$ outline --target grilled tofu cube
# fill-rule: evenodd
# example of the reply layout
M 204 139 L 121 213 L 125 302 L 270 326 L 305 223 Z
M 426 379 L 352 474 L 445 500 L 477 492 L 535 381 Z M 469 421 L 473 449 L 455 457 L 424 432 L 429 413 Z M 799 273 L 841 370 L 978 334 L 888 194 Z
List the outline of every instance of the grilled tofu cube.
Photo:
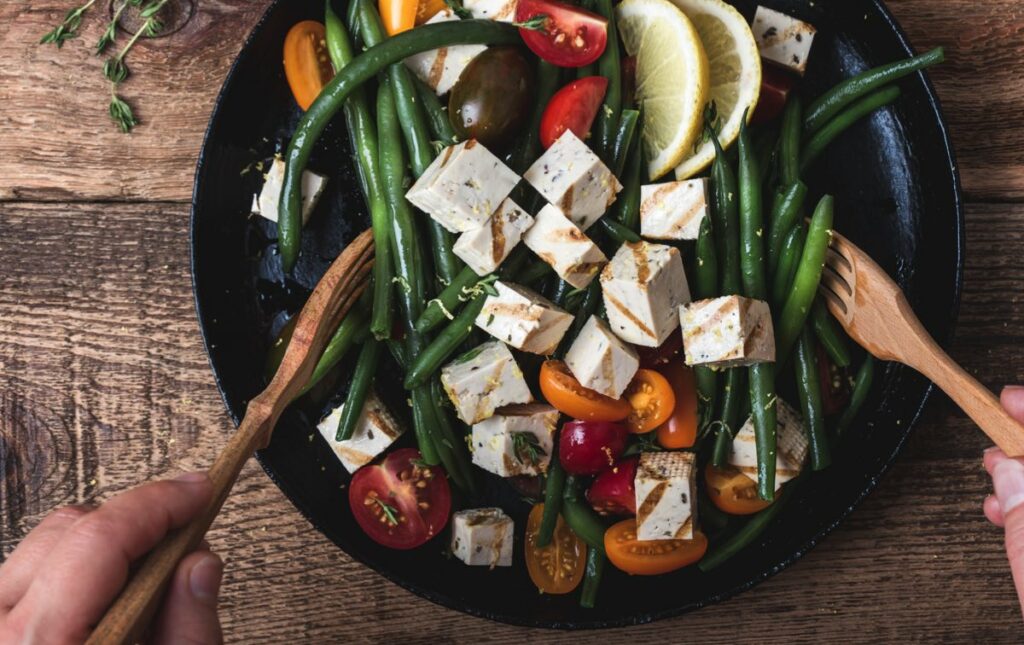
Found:
M 673 247 L 645 242 L 623 244 L 601 274 L 601 283 L 608 320 L 614 333 L 624 340 L 640 346 L 658 347 L 679 325 L 679 305 L 690 303 L 690 294 L 679 250 Z
M 512 405 L 499 409 L 495 415 L 472 426 L 472 462 L 487 471 L 503 477 L 523 475 L 537 475 L 546 472 L 552 455 L 553 437 L 560 413 L 553 407 L 542 404 Z
M 471 139 L 445 149 L 406 193 L 407 200 L 428 214 L 448 230 L 456 233 L 477 229 L 485 225 L 489 219 L 499 208 L 518 182 L 520 178 L 498 158 L 475 140 Z
M 440 378 L 443 386 L 454 406 L 458 416 L 463 422 L 472 425 L 492 416 L 497 408 L 506 405 L 531 402 L 533 398 L 522 372 L 508 348 L 503 343 L 492 341 L 481 345 L 464 354 L 442 368 Z
M 275 159 L 266 175 L 264 183 L 259 195 L 253 197 L 251 212 L 274 222 L 278 221 L 279 204 L 286 167 L 286 163 L 280 159 Z M 302 173 L 302 217 L 303 225 L 306 223 L 324 191 L 327 178 L 307 170 Z
M 642 237 L 663 240 L 696 240 L 699 233 L 701 222 L 708 213 L 708 180 L 704 178 L 676 181 L 642 186 L 640 212 Z
M 533 227 L 524 235 L 523 240 L 527 247 L 552 267 L 561 278 L 576 288 L 586 288 L 607 262 L 607 258 L 592 240 L 588 237 L 556 207 L 548 204 L 538 212 Z
M 805 72 L 816 29 L 812 25 L 777 11 L 759 5 L 755 14 L 752 29 L 761 57 L 791 70 L 802 77 Z
M 496 338 L 522 351 L 542 355 L 551 355 L 571 324 L 573 316 L 530 289 L 514 284 L 497 281 L 494 285 L 499 295 L 487 297 L 480 313 L 475 321 L 476 325 Z
M 453 555 L 469 566 L 512 566 L 514 521 L 498 507 L 462 510 L 454 513 L 452 517 L 452 532 L 451 551 Z
M 446 94 L 456 83 L 464 70 L 475 57 L 487 49 L 484 45 L 472 45 L 447 46 L 413 55 L 405 59 L 405 63 L 412 72 L 440 96 Z M 460 20 L 451 9 L 443 9 L 424 24 Z
M 534 223 L 534 219 L 511 199 L 505 199 L 486 223 L 480 228 L 462 233 L 453 245 L 453 252 L 480 276 L 486 275 L 496 270 L 507 257 Z
M 518 0 L 465 0 L 462 5 L 471 13 L 473 18 L 480 19 L 487 19 L 505 22 L 514 22 Z
M 800 474 L 808 453 L 808 440 L 800 414 L 781 399 L 777 399 L 777 444 L 775 489 L 779 490 L 784 483 L 793 479 Z M 734 438 L 729 463 L 755 482 L 758 482 L 755 431 L 752 419 L 748 419 Z
M 719 367 L 732 367 L 775 361 L 775 345 L 772 319 L 768 304 L 763 301 L 733 295 L 693 302 L 682 306 L 679 311 L 687 365 L 711 365 Z
M 692 539 L 696 517 L 695 493 L 696 455 L 690 452 L 643 452 L 640 457 L 635 479 L 637 540 Z
M 623 187 L 612 173 L 589 147 L 568 129 L 527 171 L 523 177 L 545 198 L 569 217 L 584 232 L 599 219 L 616 199 L 616 195 Z
M 582 386 L 612 398 L 619 398 L 632 380 L 639 367 L 638 354 L 633 348 L 616 337 L 604 322 L 596 316 L 591 316 L 582 328 L 565 356 L 565 362 L 572 373 Z
M 340 442 L 335 439 L 344 404 L 334 409 L 316 428 L 330 446 L 344 467 L 351 473 L 370 462 L 390 446 L 404 431 L 372 390 L 367 398 L 353 434 L 351 438 Z

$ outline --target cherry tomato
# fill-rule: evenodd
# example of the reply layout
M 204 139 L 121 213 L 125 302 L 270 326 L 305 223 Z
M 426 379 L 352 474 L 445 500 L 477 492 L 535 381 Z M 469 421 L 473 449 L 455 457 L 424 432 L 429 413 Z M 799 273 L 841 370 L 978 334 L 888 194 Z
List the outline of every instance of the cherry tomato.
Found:
M 543 25 L 538 29 L 520 28 L 520 33 L 527 46 L 539 57 L 552 64 L 564 67 L 581 67 L 596 61 L 604 51 L 607 43 L 607 20 L 601 16 L 572 5 L 552 0 L 519 0 L 516 11 L 516 22 L 525 24 L 534 18 L 543 18 Z
M 683 347 L 682 333 L 672 333 L 659 347 L 636 347 L 639 357 L 641 367 L 655 369 L 672 361 L 682 353 Z
M 627 573 L 638 575 L 658 575 L 676 570 L 699 561 L 706 551 L 708 544 L 706 536 L 697 530 L 691 540 L 638 540 L 636 533 L 636 521 L 632 518 L 617 523 L 607 529 L 604 538 L 604 543 L 608 559 L 618 568 Z
M 676 402 L 672 387 L 666 378 L 654 370 L 640 368 L 623 395 L 632 408 L 625 422 L 630 432 L 637 434 L 649 432 L 667 421 L 673 412 Z
M 396 549 L 410 549 L 422 545 L 440 532 L 447 524 L 451 507 L 451 493 L 443 469 L 422 465 L 422 457 L 417 449 L 407 448 L 390 453 L 381 463 L 362 467 L 354 474 L 349 487 L 349 501 L 351 510 L 358 524 L 371 539 L 384 546 Z
M 583 387 L 571 373 L 563 361 L 549 360 L 543 363 L 540 372 L 539 381 L 541 390 L 548 403 L 567 416 L 577 419 L 596 421 L 618 421 L 627 417 L 631 411 L 630 403 L 623 399 L 614 399 Z
M 386 32 L 390 36 L 412 29 L 415 24 L 419 5 L 419 0 L 379 0 L 379 10 L 382 22 Z
M 620 461 L 610 468 L 597 475 L 586 494 L 587 499 L 596 512 L 603 515 L 627 515 L 636 513 L 635 486 L 634 482 L 638 464 L 638 456 Z
M 448 105 L 449 121 L 461 139 L 475 139 L 492 150 L 500 148 L 522 132 L 524 120 L 530 112 L 533 99 L 533 65 L 527 61 L 522 49 L 517 47 L 490 47 L 475 57 L 464 70 L 450 93 Z
M 758 101 L 751 119 L 751 124 L 761 124 L 775 119 L 780 115 L 788 98 L 789 93 L 795 84 L 793 76 L 773 65 L 767 63 L 762 65 L 762 82 Z
M 528 571 L 531 579 L 541 592 L 549 594 L 565 594 L 575 590 L 584 575 L 586 556 L 586 545 L 559 516 L 556 525 L 551 542 L 545 547 L 539 547 L 536 543 L 543 515 L 544 504 L 540 503 L 533 506 L 528 518 L 526 533 L 525 557 Z
M 680 359 L 661 367 L 658 371 L 670 382 L 675 398 L 675 406 L 667 420 L 657 428 L 657 440 L 662 447 L 668 449 L 690 448 L 695 444 L 698 430 L 698 398 L 693 373 Z
M 540 140 L 545 149 L 550 147 L 566 130 L 570 130 L 581 140 L 585 139 L 590 131 L 591 126 L 603 101 L 608 85 L 608 79 L 601 76 L 589 76 L 574 81 L 557 91 L 552 97 L 543 114 L 540 126 Z
M 296 102 L 303 110 L 307 110 L 319 95 L 323 88 L 334 76 L 326 46 L 325 25 L 315 21 L 302 21 L 292 27 L 285 38 L 284 49 L 284 65 L 286 77 Z
M 756 483 L 737 469 L 730 466 L 716 467 L 709 463 L 705 469 L 705 479 L 708 495 L 716 507 L 727 513 L 735 515 L 747 515 L 756 513 L 770 506 L 771 502 L 760 499 L 757 492 Z
M 562 466 L 567 473 L 579 475 L 595 474 L 614 465 L 626 447 L 627 431 L 621 424 L 599 421 L 572 421 L 563 425 L 560 435 L 558 455 Z
M 425 23 L 441 11 L 447 8 L 447 4 L 442 0 L 420 0 L 417 4 L 415 20 L 415 25 L 419 26 Z
M 823 411 L 825 415 L 833 415 L 844 409 L 849 399 L 850 391 L 847 370 L 834 365 L 821 345 L 816 343 L 816 349 L 818 361 L 820 389 L 821 389 Z

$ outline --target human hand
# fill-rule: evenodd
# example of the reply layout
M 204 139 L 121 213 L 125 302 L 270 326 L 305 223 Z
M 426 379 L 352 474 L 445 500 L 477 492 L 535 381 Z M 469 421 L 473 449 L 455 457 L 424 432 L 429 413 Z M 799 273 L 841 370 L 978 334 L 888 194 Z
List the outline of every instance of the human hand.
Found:
M 184 525 L 202 510 L 212 496 L 212 484 L 205 473 L 187 473 L 173 480 L 150 483 L 118 495 L 96 508 L 70 506 L 54 511 L 33 529 L 0 567 L 0 643 L 78 643 L 84 641 L 128 580 L 130 564 L 154 548 L 169 531 Z M 151 643 L 219 643 L 222 639 L 216 604 L 223 568 L 220 558 L 204 547 L 186 556 L 178 565 L 153 626 Z
M 997 448 L 993 446 L 984 452 L 984 465 L 993 482 L 994 494 L 986 497 L 983 504 L 984 514 L 992 523 L 1005 530 L 1005 545 L 1019 601 L 1024 612 L 1024 459 L 1011 459 Z M 1024 424 L 1024 386 L 1010 386 L 1003 389 L 1000 397 L 1002 405 L 1012 417 Z

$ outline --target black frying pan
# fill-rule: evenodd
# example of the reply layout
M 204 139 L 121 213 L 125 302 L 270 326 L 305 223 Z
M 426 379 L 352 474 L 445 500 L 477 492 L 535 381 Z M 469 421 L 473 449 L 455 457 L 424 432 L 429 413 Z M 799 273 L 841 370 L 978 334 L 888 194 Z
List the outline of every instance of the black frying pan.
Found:
M 269 448 L 257 455 L 270 476 L 308 520 L 347 553 L 415 593 L 454 609 L 508 623 L 563 628 L 605 627 L 641 623 L 686 612 L 741 592 L 790 564 L 824 537 L 868 494 L 898 453 L 931 391 L 928 382 L 906 369 L 890 365 L 879 379 L 857 427 L 858 440 L 847 442 L 832 467 L 805 482 L 761 540 L 710 575 L 693 568 L 654 578 L 630 577 L 608 567 L 596 610 L 579 609 L 576 596 L 539 596 L 527 575 L 518 541 L 514 567 L 492 571 L 468 567 L 444 556 L 444 537 L 411 552 L 389 551 L 370 541 L 354 523 L 343 486 L 348 477 L 324 443 L 311 435 L 329 397 L 345 390 L 348 374 L 341 368 L 310 398 L 290 408 L 282 417 Z M 291 131 L 299 115 L 282 74 L 281 47 L 288 28 L 301 19 L 322 19 L 322 0 L 277 0 L 247 40 L 218 97 L 197 169 L 192 212 L 192 263 L 197 312 L 215 376 L 233 420 L 240 421 L 248 399 L 263 389 L 263 361 L 269 343 L 288 315 L 295 311 L 344 243 L 369 224 L 339 120 L 328 131 L 310 166 L 330 176 L 329 190 L 305 231 L 301 258 L 294 276 L 284 280 L 277 266 L 274 226 L 246 214 L 260 175 L 249 164 L 270 156 Z M 836 141 L 808 181 L 814 192 L 836 195 L 838 227 L 896 277 L 928 330 L 939 340 L 950 338 L 959 303 L 964 240 L 958 176 L 938 101 L 927 78 L 918 75 L 902 82 L 903 96 L 896 106 L 874 115 Z M 912 53 L 904 34 L 881 2 L 865 0 L 818 0 L 814 2 L 772 1 L 764 3 L 808 20 L 819 28 L 804 89 L 812 97 L 845 76 Z M 498 503 L 515 516 L 519 541 L 528 506 L 505 482 L 489 478 L 481 503 Z M 734 3 L 750 18 L 756 5 L 752 0 Z

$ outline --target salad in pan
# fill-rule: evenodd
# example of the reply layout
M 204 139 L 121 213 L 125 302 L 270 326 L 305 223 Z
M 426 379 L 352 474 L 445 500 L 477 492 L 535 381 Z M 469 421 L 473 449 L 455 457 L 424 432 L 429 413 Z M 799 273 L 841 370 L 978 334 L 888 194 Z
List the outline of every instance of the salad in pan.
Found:
M 376 257 L 371 284 L 331 338 L 306 390 L 354 353 L 352 382 L 318 424 L 319 433 L 351 477 L 343 504 L 371 539 L 393 549 L 416 549 L 435 539 L 467 567 L 509 567 L 520 552 L 540 592 L 565 595 L 582 585 L 580 604 L 593 608 L 606 563 L 634 575 L 659 575 L 692 565 L 710 571 L 757 538 L 807 472 L 827 468 L 872 385 L 873 360 L 852 351 L 818 292 L 836 206 L 830 195 L 817 196 L 801 179 L 824 149 L 855 122 L 899 98 L 898 79 L 943 60 L 942 49 L 863 72 L 818 97 L 804 97 L 800 82 L 814 53 L 815 26 L 762 6 L 750 19 L 720 0 L 583 0 L 580 5 L 538 0 L 352 0 L 343 16 L 327 1 L 324 21 L 295 24 L 284 42 L 284 69 L 302 116 L 285 153 L 271 162 L 251 210 L 277 224 L 279 257 L 286 272 L 296 266 L 304 222 L 314 213 L 327 179 L 306 164 L 328 122 L 343 118 L 373 230 Z M 516 526 L 507 509 L 477 504 L 485 476 L 540 490 L 525 526 Z M 376 375 L 386 370 L 403 374 L 407 411 L 387 405 L 395 393 L 377 391 Z M 276 369 L 292 328 L 286 326 L 269 354 L 268 370 Z

